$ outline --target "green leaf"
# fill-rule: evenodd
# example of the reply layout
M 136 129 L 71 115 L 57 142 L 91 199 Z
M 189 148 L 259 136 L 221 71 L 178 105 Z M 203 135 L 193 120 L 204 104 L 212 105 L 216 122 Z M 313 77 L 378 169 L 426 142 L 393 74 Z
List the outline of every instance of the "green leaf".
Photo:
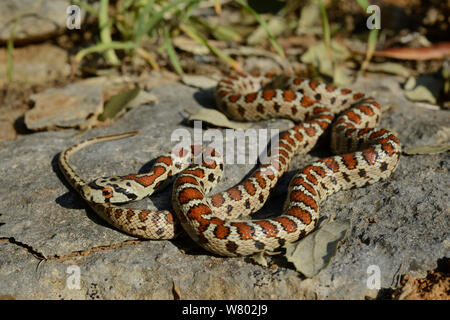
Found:
M 98 120 L 100 121 L 104 121 L 108 119 L 114 119 L 127 105 L 131 101 L 138 95 L 140 91 L 139 86 L 134 88 L 117 94 L 111 97 L 105 105 L 103 113 L 99 115 Z
M 286 255 L 287 260 L 294 264 L 297 271 L 310 278 L 316 275 L 322 270 L 328 266 L 332 258 L 335 254 L 339 243 L 343 241 L 351 228 L 351 224 L 349 220 L 337 221 L 338 220 L 324 223 L 320 228 L 301 240 L 293 243 L 289 243 L 284 246 L 286 250 Z
M 163 34 L 166 51 L 167 51 L 170 61 L 174 68 L 177 73 L 181 75 L 185 73 L 184 72 L 179 61 L 178 57 L 174 48 L 170 37 L 165 27 L 163 27 Z
M 436 154 L 445 152 L 450 150 L 450 144 L 441 144 L 439 145 L 430 145 L 418 146 L 410 148 L 403 150 L 403 153 L 407 155 L 415 155 L 420 154 L 418 155 L 431 154 Z

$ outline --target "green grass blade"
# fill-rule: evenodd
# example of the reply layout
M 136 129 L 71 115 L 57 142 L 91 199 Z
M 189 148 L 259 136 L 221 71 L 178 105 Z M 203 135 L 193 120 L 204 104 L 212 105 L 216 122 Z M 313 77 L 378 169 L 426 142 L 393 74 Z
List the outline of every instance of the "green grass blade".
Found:
M 78 63 L 88 54 L 96 52 L 100 53 L 101 52 L 105 52 L 106 50 L 115 49 L 123 50 L 130 49 L 135 49 L 136 47 L 135 43 L 133 42 L 122 42 L 112 41 L 108 43 L 101 43 L 81 50 L 77 53 L 74 59 L 74 63 Z
M 165 27 L 163 29 L 163 33 L 165 45 L 165 48 L 168 54 L 171 63 L 176 71 L 180 75 L 184 73 L 175 50 L 172 44 L 170 36 Z
M 14 69 L 13 59 L 14 41 L 14 35 L 16 27 L 18 23 L 19 19 L 17 19 L 14 23 L 14 24 L 10 32 L 10 35 L 7 42 L 7 76 L 8 82 L 12 82 L 13 81 Z
M 71 3 L 78 6 L 83 9 L 87 12 L 88 12 L 94 16 L 98 16 L 98 12 L 95 8 L 88 4 L 88 3 L 76 0 L 72 0 Z
M 99 23 L 100 35 L 101 43 L 106 45 L 112 42 L 111 31 L 111 26 L 109 22 L 108 11 L 109 4 L 109 0 L 101 0 L 100 4 L 100 8 L 98 17 Z M 109 64 L 114 65 L 119 65 L 120 61 L 115 53 L 114 49 L 111 48 L 104 51 L 104 55 L 105 59 Z
M 272 45 L 280 56 L 285 59 L 285 54 L 283 50 L 276 40 L 274 36 L 270 30 L 267 24 L 256 11 L 253 10 L 247 3 L 242 0 L 234 0 L 253 16 L 256 21 L 263 27 L 267 34 Z
M 198 2 L 201 0 L 178 0 L 166 6 L 158 12 L 155 13 L 148 21 L 146 25 L 144 27 L 142 32 L 147 33 L 151 30 L 152 30 L 155 25 L 162 19 L 164 14 L 170 10 L 178 6 L 183 3 L 184 3 L 188 4 L 192 2 Z
M 331 43 L 331 36 L 329 23 L 328 19 L 325 5 L 323 1 L 324 0 L 320 0 L 319 3 L 320 10 L 322 21 L 323 39 L 329 56 L 332 62 L 333 62 L 332 56 Z
M 135 40 L 138 48 L 140 44 L 142 37 L 145 33 L 144 30 L 144 26 L 147 22 L 149 16 L 152 16 L 153 7 L 154 0 L 148 0 L 144 8 L 140 11 L 138 19 L 138 23 L 135 35 Z
M 367 50 L 365 59 L 361 65 L 361 71 L 362 71 L 366 70 L 375 51 L 378 37 L 379 30 L 377 29 L 373 29 L 369 32 Z M 367 0 L 357 0 L 358 3 L 365 12 L 367 12 L 367 9 L 370 4 Z

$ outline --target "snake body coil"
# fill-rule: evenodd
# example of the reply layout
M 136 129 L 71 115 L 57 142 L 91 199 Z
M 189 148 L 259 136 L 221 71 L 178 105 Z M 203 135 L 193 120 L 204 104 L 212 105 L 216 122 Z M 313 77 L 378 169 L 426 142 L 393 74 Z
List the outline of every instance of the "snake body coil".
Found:
M 401 149 L 400 142 L 393 133 L 385 129 L 377 129 L 382 109 L 373 98 L 349 90 L 298 78 L 288 78 L 283 89 L 266 88 L 273 79 L 272 75 L 239 74 L 225 77 L 218 84 L 215 91 L 218 107 L 231 118 L 242 121 L 254 121 L 273 118 L 289 118 L 299 124 L 281 134 L 276 148 L 272 150 L 269 163 L 261 165 L 242 183 L 226 191 L 207 197 L 208 193 L 220 178 L 223 170 L 223 159 L 215 150 L 199 151 L 199 146 L 192 146 L 194 156 L 204 155 L 202 163 L 184 161 L 188 150 L 178 150 L 175 157 L 168 155 L 158 158 L 149 173 L 97 179 L 88 184 L 76 175 L 68 163 L 69 154 L 88 144 L 127 136 L 135 133 L 92 139 L 70 148 L 61 154 L 59 160 L 60 166 L 67 179 L 100 216 L 116 227 L 135 236 L 154 239 L 170 239 L 179 232 L 178 220 L 185 231 L 198 243 L 209 251 L 226 256 L 248 255 L 263 251 L 273 251 L 285 243 L 295 241 L 313 230 L 318 220 L 320 203 L 334 192 L 373 183 L 390 176 L 397 166 Z M 306 153 L 315 145 L 321 135 L 330 125 L 340 112 L 331 129 L 331 147 L 336 156 L 322 159 L 300 170 L 291 180 L 282 214 L 276 218 L 245 221 L 237 218 L 256 212 L 262 207 L 279 178 L 286 172 L 295 154 Z M 152 193 L 164 180 L 177 174 L 172 193 L 173 208 L 178 219 L 170 212 L 118 208 L 113 203 L 142 199 Z

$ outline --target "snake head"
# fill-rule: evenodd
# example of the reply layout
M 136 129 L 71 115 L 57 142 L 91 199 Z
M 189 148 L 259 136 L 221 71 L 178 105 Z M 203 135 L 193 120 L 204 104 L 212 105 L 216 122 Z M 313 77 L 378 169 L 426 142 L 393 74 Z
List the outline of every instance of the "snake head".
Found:
M 123 203 L 131 201 L 136 199 L 136 196 L 129 190 L 120 186 L 119 178 L 114 177 L 112 178 L 99 178 L 92 181 L 88 184 L 83 186 L 81 189 L 81 194 L 83 198 L 89 201 L 96 203 Z

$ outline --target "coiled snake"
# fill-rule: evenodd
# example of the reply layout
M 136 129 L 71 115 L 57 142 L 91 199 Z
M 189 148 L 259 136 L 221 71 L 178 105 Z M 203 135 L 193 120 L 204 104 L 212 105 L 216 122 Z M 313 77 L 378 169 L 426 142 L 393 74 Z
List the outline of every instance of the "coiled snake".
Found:
M 282 117 L 291 119 L 297 123 L 294 127 L 280 134 L 278 143 L 273 149 L 268 163 L 260 165 L 250 176 L 238 185 L 226 191 L 207 197 L 208 193 L 219 180 L 223 171 L 223 161 L 221 155 L 209 148 L 202 152 L 200 146 L 192 146 L 191 150 L 180 149 L 158 158 L 149 173 L 97 179 L 87 184 L 78 176 L 68 163 L 70 154 L 90 144 L 130 136 L 137 132 L 89 139 L 67 149 L 59 157 L 60 168 L 70 183 L 102 218 L 120 230 L 138 237 L 153 239 L 172 239 L 181 231 L 180 225 L 200 245 L 210 251 L 225 256 L 239 256 L 275 250 L 287 242 L 295 241 L 312 231 L 318 220 L 320 203 L 336 191 L 367 185 L 389 177 L 397 167 L 401 150 L 400 142 L 390 130 L 377 129 L 382 109 L 373 98 L 354 91 L 299 78 L 286 78 L 284 89 L 275 89 L 267 87 L 273 80 L 273 75 L 238 74 L 227 76 L 218 83 L 215 92 L 218 108 L 234 120 L 253 121 Z M 298 171 L 291 180 L 282 214 L 274 218 L 253 220 L 238 220 L 241 216 L 253 214 L 262 207 L 279 178 L 286 172 L 294 155 L 308 152 L 340 112 L 331 129 L 331 150 L 338 155 L 317 161 Z M 138 200 L 148 196 L 167 179 L 177 174 L 171 195 L 174 212 L 127 209 L 113 204 Z M 192 153 L 197 160 L 200 155 L 203 161 L 186 161 Z

